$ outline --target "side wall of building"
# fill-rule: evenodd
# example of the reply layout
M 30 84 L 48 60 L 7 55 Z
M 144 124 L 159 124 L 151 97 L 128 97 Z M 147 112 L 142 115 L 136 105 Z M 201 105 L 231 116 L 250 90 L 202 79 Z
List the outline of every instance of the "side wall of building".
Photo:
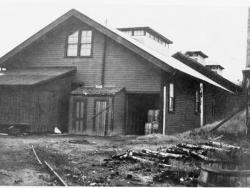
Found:
M 194 79 L 188 76 L 181 73 L 177 73 L 172 79 L 167 81 L 166 88 L 166 134 L 170 134 L 178 132 L 182 132 L 186 130 L 188 130 L 199 127 L 200 120 L 200 116 L 199 113 L 195 113 L 195 92 L 199 87 L 199 83 Z M 174 112 L 169 112 L 168 108 L 169 102 L 169 83 L 173 83 L 174 85 L 174 94 L 175 98 L 174 107 Z

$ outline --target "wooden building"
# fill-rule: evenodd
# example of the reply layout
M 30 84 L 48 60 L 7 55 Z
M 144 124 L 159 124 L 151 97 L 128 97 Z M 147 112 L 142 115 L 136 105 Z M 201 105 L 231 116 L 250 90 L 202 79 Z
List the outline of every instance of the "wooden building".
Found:
M 31 132 L 53 132 L 54 127 L 58 127 L 63 130 L 64 130 L 67 120 L 68 111 L 67 110 L 69 93 L 71 89 L 71 84 L 73 76 L 76 70 L 75 68 L 66 67 L 54 68 L 40 68 L 14 69 L 5 71 L 0 73 L 1 77 L 0 82 L 0 121 L 2 126 L 9 125 L 18 124 L 31 125 Z
M 227 106 L 231 96 L 237 94 L 241 88 L 212 71 L 189 56 L 178 52 L 171 57 L 169 49 L 172 42 L 155 31 L 147 27 L 118 29 L 113 29 L 106 27 L 77 11 L 73 9 L 68 12 L 19 45 L 0 59 L 0 66 L 7 69 L 6 73 L 16 70 L 36 68 L 38 70 L 66 67 L 76 67 L 76 72 L 66 76 L 68 83 L 58 90 L 65 97 L 62 101 L 68 101 L 70 108 L 66 105 L 55 107 L 55 111 L 50 111 L 49 102 L 44 100 L 45 106 L 49 112 L 57 117 L 63 123 L 50 122 L 46 116 L 42 117 L 43 125 L 36 126 L 32 120 L 28 122 L 32 124 L 34 132 L 45 132 L 52 130 L 44 127 L 52 127 L 59 124 L 62 129 L 71 133 L 78 134 L 101 135 L 130 134 L 144 134 L 144 127 L 147 120 L 147 114 L 149 109 L 160 109 L 159 133 L 168 134 L 201 126 L 225 116 L 223 109 Z M 8 111 L 12 103 L 6 101 L 6 111 L 0 104 L 0 116 L 6 116 L 6 112 L 11 114 L 8 122 L 0 119 L 0 123 L 18 122 L 21 121 L 13 111 Z M 53 82 L 48 80 L 47 87 L 53 89 Z M 21 108 L 25 114 L 30 114 L 25 112 L 25 108 Z M 41 87 L 40 91 L 47 89 Z

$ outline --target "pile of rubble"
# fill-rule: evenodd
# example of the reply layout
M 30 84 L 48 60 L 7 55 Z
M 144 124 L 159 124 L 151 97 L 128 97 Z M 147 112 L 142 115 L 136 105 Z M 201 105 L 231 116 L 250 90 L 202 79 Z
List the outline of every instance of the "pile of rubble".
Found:
M 229 157 L 235 155 L 235 153 L 241 153 L 241 148 L 237 146 L 228 145 L 217 142 L 208 141 L 208 142 L 197 144 L 182 143 L 170 147 L 164 148 L 163 147 L 159 148 L 155 151 L 147 149 L 143 149 L 138 151 L 129 150 L 124 153 L 112 156 L 112 161 L 124 161 L 134 163 L 140 163 L 147 166 L 157 167 L 160 173 L 153 175 L 153 182 L 175 181 L 175 183 L 181 184 L 187 186 L 196 186 L 197 182 L 200 172 L 200 168 L 201 164 L 208 163 L 233 163 L 238 162 L 233 158 Z M 220 153 L 222 153 L 226 156 L 229 156 L 228 158 L 219 158 Z M 186 170 L 186 167 L 191 167 L 191 170 Z M 107 162 L 111 162 L 108 159 Z

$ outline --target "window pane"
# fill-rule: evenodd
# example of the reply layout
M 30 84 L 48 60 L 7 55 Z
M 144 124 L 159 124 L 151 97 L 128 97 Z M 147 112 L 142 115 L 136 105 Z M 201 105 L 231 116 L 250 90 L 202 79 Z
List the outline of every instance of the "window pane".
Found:
M 174 98 L 172 97 L 170 97 L 169 102 L 169 111 L 174 111 Z
M 174 86 L 171 82 L 169 86 L 169 91 L 170 97 L 174 97 Z
M 132 36 L 132 31 L 125 31 L 125 33 L 131 36 Z
M 134 32 L 134 36 L 143 36 L 145 34 L 143 30 L 135 30 Z
M 172 112 L 174 111 L 174 85 L 175 84 L 171 83 L 169 85 L 169 111 Z
M 77 56 L 77 44 L 68 44 L 67 55 L 68 56 Z
M 77 31 L 72 34 L 68 36 L 68 44 L 71 44 L 78 43 L 78 31 Z
M 91 44 L 82 44 L 81 46 L 80 55 L 83 56 L 90 56 L 91 54 Z
M 82 31 L 81 43 L 91 43 L 92 41 L 92 31 L 90 30 L 86 31 Z

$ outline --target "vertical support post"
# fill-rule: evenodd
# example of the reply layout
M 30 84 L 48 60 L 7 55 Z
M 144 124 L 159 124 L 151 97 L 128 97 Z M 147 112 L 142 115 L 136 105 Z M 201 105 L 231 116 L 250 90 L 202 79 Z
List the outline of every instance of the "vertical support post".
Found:
M 202 127 L 204 124 L 204 92 L 203 83 L 200 83 L 200 126 Z
M 247 130 L 246 133 L 248 136 L 249 124 L 249 96 L 250 84 L 250 80 L 248 77 L 246 80 L 246 126 Z
M 165 135 L 166 129 L 166 86 L 164 86 L 163 89 L 163 135 Z

